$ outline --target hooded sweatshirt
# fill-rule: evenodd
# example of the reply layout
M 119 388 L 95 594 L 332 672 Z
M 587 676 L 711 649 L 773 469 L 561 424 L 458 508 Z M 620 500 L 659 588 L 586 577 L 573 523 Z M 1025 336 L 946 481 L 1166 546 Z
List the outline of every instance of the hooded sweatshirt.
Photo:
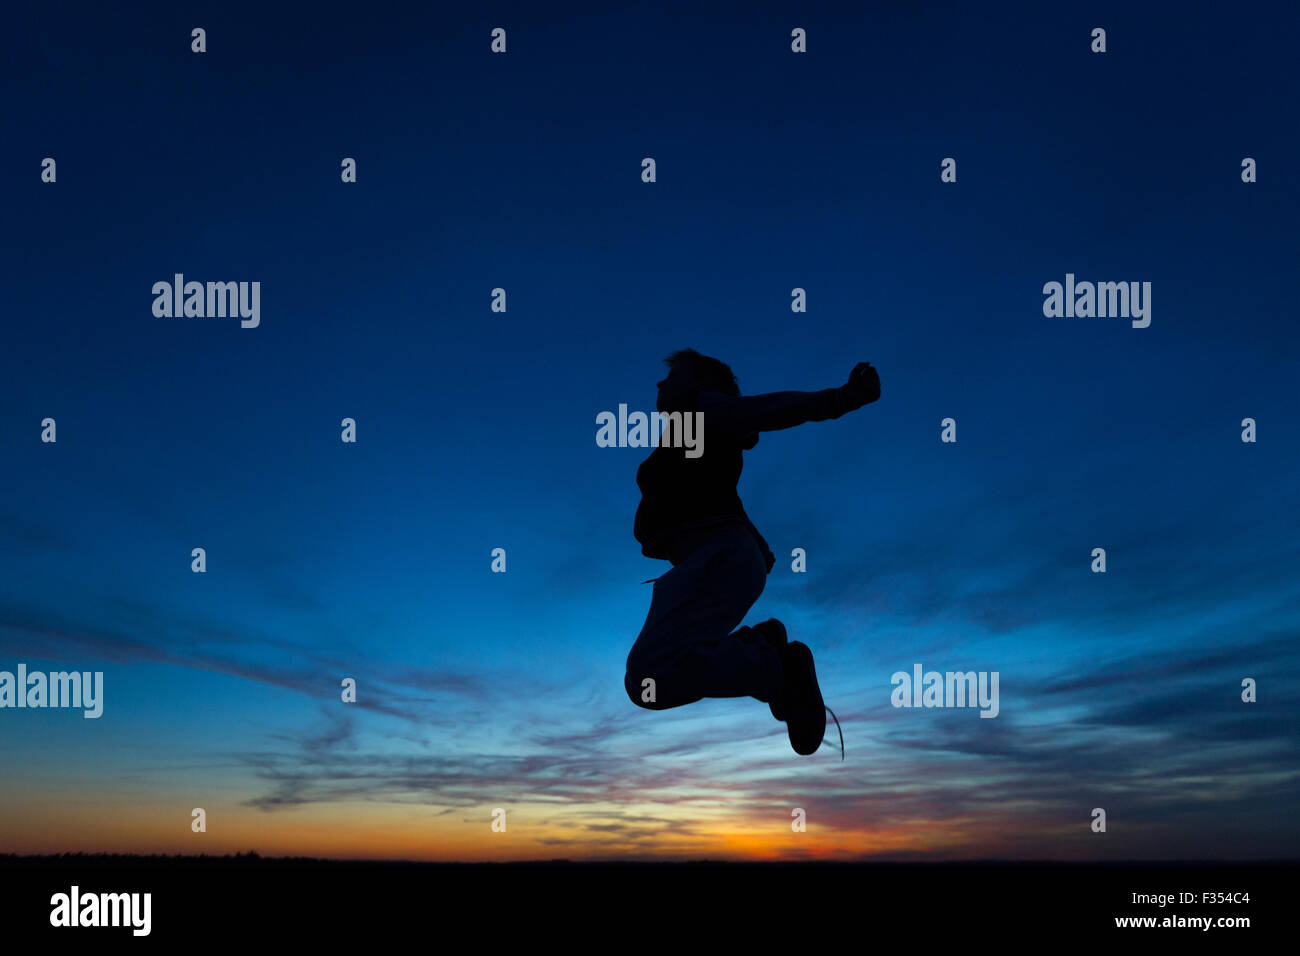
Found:
M 745 511 L 736 487 L 743 467 L 743 451 L 754 448 L 761 432 L 785 429 L 810 421 L 834 419 L 865 404 L 865 399 L 849 385 L 812 392 L 789 391 L 737 397 L 701 390 L 694 403 L 703 416 L 704 453 L 695 459 L 686 456 L 687 449 L 662 442 L 638 468 L 637 483 L 642 495 L 634 521 L 634 533 L 644 556 L 679 563 L 720 526 L 741 523 L 751 531 L 764 556 L 769 574 L 776 557 Z

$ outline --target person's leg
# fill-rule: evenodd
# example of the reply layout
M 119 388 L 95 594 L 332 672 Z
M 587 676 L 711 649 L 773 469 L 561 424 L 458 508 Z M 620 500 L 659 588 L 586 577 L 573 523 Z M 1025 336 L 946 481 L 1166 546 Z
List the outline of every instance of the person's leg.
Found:
M 628 657 L 624 686 L 632 702 L 649 709 L 669 709 L 705 698 L 751 696 L 768 703 L 783 692 L 781 656 L 773 645 L 746 627 L 735 629 L 764 589 L 767 566 L 755 539 L 742 524 L 723 529 L 682 563 L 656 581 L 651 606 L 643 628 Z M 645 679 L 654 680 L 652 701 Z

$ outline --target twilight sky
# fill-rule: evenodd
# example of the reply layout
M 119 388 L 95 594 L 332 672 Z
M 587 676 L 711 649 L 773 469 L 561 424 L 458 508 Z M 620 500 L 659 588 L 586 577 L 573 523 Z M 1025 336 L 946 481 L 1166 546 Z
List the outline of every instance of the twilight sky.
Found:
M 370 4 L 298 12 L 227 3 L 134 7 L 24 2 L 4 9 L 10 66 L 3 78 L 4 285 L 0 393 L 0 670 L 103 670 L 105 712 L 0 709 L 0 851 L 234 852 L 452 860 L 556 858 L 1254 858 L 1299 854 L 1300 421 L 1297 269 L 1295 8 L 1070 3 L 1005 5 L 997 13 L 940 3 L 698 5 Z M 652 408 L 666 353 L 688 345 L 731 364 L 745 393 L 839 386 L 858 360 L 880 369 L 883 399 L 847 417 L 766 435 L 747 457 L 740 495 L 778 559 L 749 624 L 774 615 L 811 647 L 846 743 L 800 759 L 763 703 L 718 699 L 656 714 L 630 704 L 622 669 L 665 563 L 643 559 L 631 532 L 643 449 L 596 447 L 600 411 Z M 1000 672 L 1000 713 L 891 707 L 892 673 L 924 669 Z M 173 278 L 261 282 L 261 320 L 154 317 L 152 285 Z M 1151 281 L 1151 320 L 1044 317 L 1044 283 Z M 358 680 L 358 703 L 339 701 L 341 678 Z M 808 30 L 808 54 L 790 52 L 792 28 Z M 208 833 L 190 832 L 192 807 L 208 810 Z M 1108 833 L 1090 832 L 1092 807 L 1107 809 Z M 194 26 L 206 28 L 208 53 L 189 52 Z M 357 159 L 357 183 L 340 182 L 342 157 Z M 1108 30 L 1108 52 L 1089 52 L 1095 26 Z M 807 810 L 808 832 L 791 833 L 791 808 Z M 939 182 L 944 157 L 957 159 L 957 183 Z M 190 572 L 193 547 L 207 549 L 207 573 Z M 507 54 L 488 50 L 496 26 L 507 29 Z M 1241 182 L 1242 158 L 1257 160 L 1259 182 Z M 957 443 L 939 442 L 943 418 L 957 420 Z M 342 418 L 357 420 L 357 443 L 340 442 Z M 808 312 L 790 312 L 793 288 L 807 289 Z M 1240 701 L 1242 678 L 1258 681 L 1258 702 Z M 794 547 L 807 549 L 808 573 L 790 571 Z M 1107 549 L 1107 573 L 1090 572 L 1094 547 Z M 43 158 L 57 160 L 57 183 L 40 182 Z M 507 809 L 507 832 L 490 832 L 494 807 Z M 1244 417 L 1257 420 L 1258 442 L 1240 441 Z M 640 181 L 645 156 L 657 160 L 657 183 Z M 41 443 L 44 418 L 57 420 L 57 443 Z

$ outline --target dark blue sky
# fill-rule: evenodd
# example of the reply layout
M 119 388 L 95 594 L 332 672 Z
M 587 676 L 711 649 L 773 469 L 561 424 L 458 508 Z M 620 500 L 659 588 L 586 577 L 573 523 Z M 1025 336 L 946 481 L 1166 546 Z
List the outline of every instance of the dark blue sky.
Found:
M 956 4 L 560 5 L 318 6 L 300 11 L 226 3 L 119 7 L 23 3 L 4 12 L 4 311 L 0 372 L 0 665 L 105 670 L 105 717 L 2 710 L 0 841 L 35 849 L 190 849 L 189 807 L 221 806 L 232 848 L 456 858 L 571 855 L 992 855 L 1100 858 L 1294 855 L 1300 586 L 1296 294 L 1296 12 L 1290 5 Z M 793 758 L 781 727 L 754 701 L 709 701 L 663 714 L 637 710 L 622 691 L 622 668 L 664 564 L 643 559 L 631 534 L 642 449 L 596 447 L 600 411 L 653 408 L 664 355 L 688 345 L 731 364 L 745 393 L 838 386 L 863 359 L 880 369 L 883 399 L 845 418 L 767 435 L 748 456 L 739 492 L 779 559 L 751 621 L 777 616 L 816 652 L 825 696 L 844 724 L 848 760 Z M 890 708 L 891 673 L 925 667 L 1001 672 L 1001 715 Z M 260 281 L 262 322 L 153 316 L 151 286 L 179 273 L 197 281 Z M 1082 280 L 1151 282 L 1151 321 L 1043 317 L 1043 283 Z M 487 845 L 485 807 L 517 807 L 516 843 Z M 58 825 L 43 814 L 88 788 L 101 794 L 99 817 L 73 802 Z M 821 829 L 792 845 L 788 807 L 807 805 Z M 1095 805 L 1112 816 L 1104 847 L 1086 826 Z M 337 701 L 341 676 L 359 679 L 357 707 Z M 1239 702 L 1241 678 L 1259 681 L 1259 703 Z M 190 573 L 191 548 L 207 548 L 208 573 Z M 808 54 L 789 52 L 792 28 L 808 30 Z M 339 182 L 342 157 L 357 159 L 358 182 Z M 192 27 L 206 28 L 208 53 L 190 53 Z M 1107 574 L 1089 572 L 1092 548 L 1107 549 Z M 507 574 L 489 573 L 494 547 L 508 550 Z M 506 55 L 488 51 L 496 26 L 509 31 Z M 338 440 L 343 417 L 358 421 L 357 444 Z M 943 418 L 957 419 L 958 443 L 938 441 Z M 793 547 L 808 550 L 808 573 L 790 572 Z M 43 418 L 57 419 L 57 444 L 40 443 Z M 807 289 L 808 312 L 790 312 L 792 288 Z M 957 159 L 957 183 L 939 182 L 944 157 Z M 1089 52 L 1095 26 L 1107 29 L 1107 53 Z M 1242 158 L 1258 161 L 1258 183 L 1241 182 Z M 1258 442 L 1240 441 L 1242 418 L 1258 421 Z M 57 160 L 57 183 L 40 182 L 43 158 Z

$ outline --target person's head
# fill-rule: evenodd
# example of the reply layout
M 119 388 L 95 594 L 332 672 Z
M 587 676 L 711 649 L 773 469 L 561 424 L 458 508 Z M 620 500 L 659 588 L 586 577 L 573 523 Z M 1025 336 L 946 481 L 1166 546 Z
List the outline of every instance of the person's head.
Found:
M 693 349 L 688 348 L 674 351 L 664 361 L 670 370 L 667 377 L 658 383 L 659 395 L 657 404 L 659 411 L 694 410 L 699 391 L 715 391 L 731 396 L 740 396 L 740 391 L 736 378 L 729 366 L 717 359 L 703 355 Z

